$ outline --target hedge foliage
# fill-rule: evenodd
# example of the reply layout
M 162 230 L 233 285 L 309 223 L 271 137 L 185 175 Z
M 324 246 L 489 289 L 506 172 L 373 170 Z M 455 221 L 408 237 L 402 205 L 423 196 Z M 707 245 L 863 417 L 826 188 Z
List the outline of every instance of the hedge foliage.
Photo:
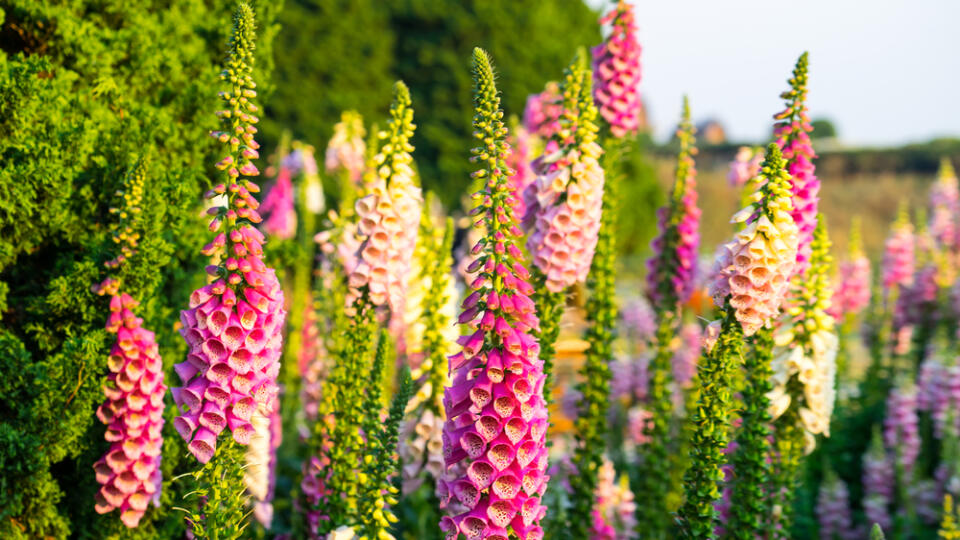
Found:
M 0 1 L 0 373 L 0 538 L 97 538 L 121 536 L 121 526 L 115 515 L 99 516 L 93 512 L 94 476 L 92 464 L 104 450 L 103 426 L 94 419 L 106 370 L 106 300 L 91 293 L 90 286 L 105 277 L 102 263 L 113 256 L 108 235 L 109 209 L 126 172 L 139 157 L 149 161 L 141 249 L 122 271 L 127 290 L 144 303 L 140 311 L 147 327 L 156 331 L 165 363 L 184 354 L 174 324 L 195 279 L 202 279 L 202 260 L 196 255 L 205 231 L 197 213 L 200 197 L 212 178 L 213 144 L 206 132 L 215 125 L 218 66 L 224 54 L 233 0 L 191 1 L 74 0 L 69 2 Z M 258 67 L 263 81 L 272 66 L 271 42 L 279 27 L 274 23 L 280 2 L 255 2 L 260 28 Z M 181 499 L 183 486 L 173 480 L 185 450 L 175 437 L 167 437 L 164 449 L 164 507 Z M 149 513 L 133 537 L 182 536 L 182 518 L 178 512 Z

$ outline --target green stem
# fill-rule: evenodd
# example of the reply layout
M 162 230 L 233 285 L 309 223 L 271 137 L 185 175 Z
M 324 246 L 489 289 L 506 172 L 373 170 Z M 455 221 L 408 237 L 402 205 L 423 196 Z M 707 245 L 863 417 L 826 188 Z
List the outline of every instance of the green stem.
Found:
M 188 521 L 192 522 L 192 533 L 194 538 L 212 540 L 233 540 L 241 537 L 247 525 L 246 518 L 246 504 L 248 499 L 243 478 L 243 468 L 245 463 L 244 449 L 231 438 L 227 436 L 220 439 L 220 445 L 214 457 L 201 469 L 194 474 L 196 485 L 193 495 L 200 497 L 199 511 L 188 516 Z
M 636 490 L 638 523 L 644 523 L 645 538 L 658 539 L 666 539 L 670 521 L 668 502 L 668 493 L 671 482 L 671 462 L 668 450 L 670 423 L 673 413 L 673 404 L 670 387 L 673 351 L 671 345 L 676 331 L 677 319 L 674 311 L 663 311 L 660 315 L 660 319 L 656 334 L 656 352 L 650 364 L 650 376 L 648 397 L 653 417 L 646 432 L 648 442 L 643 448 L 643 458 L 639 466 L 638 485 Z
M 734 371 L 741 362 L 743 334 L 741 326 L 735 317 L 735 311 L 727 304 L 724 308 L 724 316 L 721 332 L 712 350 L 703 358 L 698 367 L 699 397 L 696 411 L 692 418 L 694 429 L 690 450 L 691 464 L 684 476 L 684 502 L 678 513 L 684 535 L 690 538 L 713 538 L 717 517 L 714 505 L 721 495 L 720 488 L 725 477 L 721 467 L 724 462 L 723 452 L 729 441 L 731 402 L 731 384 Z
M 762 537 L 768 521 L 767 516 L 768 508 L 765 496 L 765 487 L 769 481 L 770 469 L 768 462 L 770 447 L 770 401 L 767 395 L 773 388 L 772 381 L 773 372 L 771 367 L 773 342 L 772 329 L 762 327 L 751 339 L 752 351 L 745 356 L 745 383 L 742 395 L 743 403 L 742 424 L 736 438 L 737 446 L 733 459 L 735 480 L 731 502 L 731 518 L 727 530 L 727 537 L 742 540 L 749 540 Z

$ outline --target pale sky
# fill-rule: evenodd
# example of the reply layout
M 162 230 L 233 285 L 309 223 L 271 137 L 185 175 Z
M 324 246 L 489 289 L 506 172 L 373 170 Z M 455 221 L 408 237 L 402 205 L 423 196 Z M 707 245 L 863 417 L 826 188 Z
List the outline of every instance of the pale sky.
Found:
M 924 141 L 937 136 L 960 136 L 960 0 L 729 0 L 635 0 L 642 54 L 643 78 L 641 85 L 659 141 L 670 134 L 676 124 L 683 92 L 689 95 L 695 122 L 711 116 L 723 122 L 730 140 L 761 140 L 769 136 L 772 115 L 782 108 L 780 97 L 798 55 L 806 49 L 810 54 L 809 106 L 812 118 L 827 117 L 834 122 L 843 141 L 848 144 L 885 145 Z M 588 3 L 608 9 L 614 3 L 592 0 Z

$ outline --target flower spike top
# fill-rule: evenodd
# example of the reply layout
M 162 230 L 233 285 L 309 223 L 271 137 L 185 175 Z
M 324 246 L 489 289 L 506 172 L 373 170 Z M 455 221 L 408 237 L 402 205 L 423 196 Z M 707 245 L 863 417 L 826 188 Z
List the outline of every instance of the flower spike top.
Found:
M 915 237 L 913 227 L 906 206 L 902 205 L 899 211 L 897 220 L 892 227 L 890 234 L 885 243 L 882 264 L 882 284 L 887 297 L 894 288 L 912 285 L 915 265 Z
M 624 0 L 620 0 L 615 8 L 600 20 L 600 24 L 612 24 L 611 33 L 605 42 L 592 49 L 593 63 L 594 95 L 602 116 L 610 125 L 612 134 L 616 137 L 636 133 L 641 123 L 641 110 L 642 106 L 639 90 L 641 75 L 640 55 L 641 48 L 636 36 L 637 30 L 633 6 Z
M 589 70 L 586 66 L 585 55 L 581 50 L 567 70 L 562 88 L 563 102 L 563 113 L 560 120 L 561 128 L 554 137 L 558 150 L 539 157 L 532 164 L 538 178 L 526 190 L 527 211 L 523 222 L 533 224 L 533 230 L 527 242 L 534 264 L 545 276 L 546 288 L 552 292 L 561 292 L 575 283 L 584 281 L 590 268 L 597 242 L 600 225 L 604 179 L 604 172 L 597 160 L 603 152 L 596 142 L 598 128 L 596 124 L 597 109 L 593 102 Z
M 799 238 L 796 273 L 803 274 L 809 266 L 810 246 L 817 221 L 820 182 L 815 175 L 815 169 L 812 160 L 816 158 L 809 135 L 813 128 L 810 122 L 806 103 L 808 71 L 808 53 L 804 52 L 799 58 L 789 82 L 791 89 L 780 95 L 787 101 L 785 109 L 773 117 L 776 121 L 774 135 L 777 143 L 782 149 L 792 184 L 793 208 L 791 213 L 799 232 Z
M 102 514 L 119 508 L 121 521 L 129 528 L 137 527 L 150 502 L 159 507 L 162 473 L 160 469 L 165 386 L 163 365 L 153 333 L 143 328 L 143 320 L 133 313 L 139 303 L 125 292 L 120 292 L 121 280 L 111 277 L 92 289 L 99 295 L 111 295 L 110 312 L 106 326 L 107 331 L 117 335 L 106 364 L 110 372 L 103 390 L 106 398 L 96 412 L 98 419 L 106 425 L 105 439 L 111 444 L 107 453 L 94 464 L 96 480 L 102 486 L 95 496 L 95 510 Z M 145 178 L 145 164 L 141 159 L 127 177 L 124 189 L 116 194 L 123 199 L 123 206 L 109 210 L 120 219 L 112 224 L 112 240 L 120 246 L 120 255 L 104 264 L 108 269 L 117 270 L 135 254 L 139 237 L 141 204 Z
M 344 111 L 341 115 L 341 120 L 334 127 L 334 134 L 328 144 L 325 155 L 325 169 L 330 174 L 336 174 L 343 170 L 355 185 L 361 182 L 365 168 L 366 146 L 364 138 L 366 134 L 363 124 L 363 118 L 357 111 Z
M 228 90 L 219 93 L 226 108 L 218 113 L 222 129 L 211 134 L 225 145 L 226 155 L 217 165 L 226 172 L 226 182 L 216 185 L 206 196 L 211 199 L 225 194 L 225 205 L 211 207 L 208 213 L 214 216 L 208 228 L 217 236 L 201 250 L 215 262 L 206 268 L 213 282 L 191 293 L 188 309 L 181 312 L 181 334 L 189 346 L 187 360 L 174 366 L 184 386 L 171 390 L 182 414 L 174 419 L 175 428 L 188 444 L 188 450 L 202 463 L 207 463 L 215 453 L 219 434 L 228 428 L 237 444 L 247 445 L 256 431 L 251 421 L 257 409 L 266 416 L 278 390 L 276 381 L 282 344 L 282 331 L 285 319 L 284 296 L 274 270 L 267 268 L 262 259 L 264 236 L 254 225 L 262 221 L 254 194 L 260 191 L 258 185 L 245 177 L 260 174 L 251 160 L 257 158 L 259 145 L 254 139 L 257 108 L 251 100 L 257 96 L 253 77 L 254 15 L 248 4 L 242 3 L 237 7 L 226 69 L 220 75 Z
M 777 314 L 795 265 L 798 241 L 797 228 L 791 216 L 790 177 L 784 169 L 785 163 L 779 147 L 772 143 L 767 150 L 766 157 L 758 179 L 762 186 L 754 195 L 752 203 L 733 216 L 733 223 L 746 222 L 746 227 L 735 235 L 733 240 L 720 247 L 713 271 L 714 276 L 709 292 L 718 306 L 723 306 L 726 298 L 730 295 L 730 304 L 746 336 L 752 335 Z
M 960 212 L 960 190 L 958 190 L 958 181 L 951 162 L 948 158 L 942 158 L 937 180 L 930 190 L 930 202 L 931 212 L 929 229 L 938 245 L 949 250 L 955 250 L 960 240 L 957 217 Z
M 697 206 L 696 171 L 693 157 L 696 153 L 694 134 L 695 130 L 690 121 L 689 101 L 684 96 L 682 121 L 677 132 L 680 146 L 672 195 L 668 205 L 658 210 L 659 235 L 652 243 L 654 254 L 648 261 L 648 291 L 653 302 L 660 310 L 671 310 L 688 300 L 694 289 L 698 259 L 700 209 Z
M 350 294 L 349 303 L 359 296 L 361 287 L 367 286 L 370 301 L 375 305 L 388 305 L 391 311 L 391 330 L 398 341 L 398 346 L 402 352 L 402 326 L 405 309 L 407 280 L 416 243 L 423 200 L 420 188 L 416 185 L 411 153 L 415 149 L 409 142 L 415 128 L 409 90 L 401 80 L 394 85 L 394 96 L 387 129 L 379 134 L 384 143 L 373 159 L 376 175 L 367 186 L 368 194 L 357 201 L 355 205 L 358 222 L 359 247 L 357 253 L 357 264 L 349 273 Z
M 830 313 L 836 320 L 847 314 L 856 314 L 866 308 L 870 301 L 871 275 L 871 265 L 862 248 L 861 231 L 861 221 L 859 216 L 854 216 L 851 228 L 848 259 L 839 264 L 838 278 Z
M 523 235 L 515 223 L 514 201 L 505 160 L 509 151 L 490 59 L 485 51 L 474 48 L 475 105 L 473 161 L 481 164 L 473 175 L 486 181 L 485 187 L 473 196 L 477 205 L 472 212 L 486 227 L 486 235 L 473 248 L 478 257 L 469 270 L 477 275 L 470 285 L 471 292 L 464 302 L 459 321 L 472 331 L 458 340 L 463 350 L 449 359 L 453 382 L 445 391 L 444 402 L 447 419 L 442 437 L 444 458 L 448 468 L 448 478 L 437 483 L 441 504 L 449 514 L 439 524 L 448 539 L 458 538 L 502 540 L 541 540 L 544 535 L 539 523 L 546 510 L 540 499 L 546 487 L 548 413 L 541 393 L 544 382 L 543 363 L 538 357 L 539 346 L 529 332 L 538 325 L 527 271 L 522 265 L 522 253 L 516 244 Z

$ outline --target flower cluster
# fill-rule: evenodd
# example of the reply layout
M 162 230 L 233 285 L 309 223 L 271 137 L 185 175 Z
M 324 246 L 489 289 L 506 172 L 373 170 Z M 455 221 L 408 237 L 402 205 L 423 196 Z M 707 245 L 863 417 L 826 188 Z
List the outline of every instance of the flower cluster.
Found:
M 777 315 L 795 265 L 798 241 L 797 228 L 791 215 L 790 181 L 778 146 L 770 145 L 760 174 L 765 180 L 760 190 L 754 197 L 754 202 L 733 216 L 733 222 L 746 222 L 747 226 L 731 241 L 720 247 L 713 271 L 714 278 L 709 292 L 718 306 L 723 306 L 726 298 L 730 297 L 729 303 L 743 329 L 744 335 L 751 335 Z
M 394 96 L 388 128 L 380 136 L 386 141 L 374 159 L 377 175 L 368 187 L 368 194 L 356 201 L 355 208 L 358 220 L 357 231 L 360 244 L 356 253 L 357 265 L 350 270 L 348 281 L 351 289 L 348 305 L 360 296 L 360 290 L 366 286 L 370 301 L 376 306 L 388 305 L 391 312 L 391 329 L 396 337 L 402 337 L 403 320 L 406 302 L 406 291 L 412 256 L 415 250 L 423 201 L 420 188 L 416 185 L 411 153 L 413 148 L 409 141 L 415 131 L 409 91 L 405 84 L 398 81 L 394 88 Z M 397 345 L 403 350 L 401 339 Z
M 698 260 L 700 210 L 697 206 L 696 171 L 693 157 L 696 153 L 694 134 L 695 130 L 690 120 L 689 104 L 685 96 L 683 106 L 683 115 L 677 134 L 680 145 L 673 191 L 668 205 L 658 209 L 658 228 L 659 234 L 652 244 L 654 254 L 647 262 L 648 291 L 653 302 L 660 310 L 672 310 L 677 304 L 686 302 L 692 293 L 695 285 Z
M 337 174 L 343 171 L 355 185 L 362 180 L 365 166 L 366 145 L 364 139 L 366 133 L 361 115 L 355 111 L 344 111 L 341 115 L 341 120 L 334 125 L 334 133 L 328 144 L 325 155 L 325 169 L 330 174 Z
M 756 177 L 760 171 L 764 156 L 762 148 L 753 148 L 744 146 L 739 148 L 734 160 L 730 163 L 729 167 L 728 180 L 731 186 L 736 187 L 742 187 L 750 180 Z
M 480 255 L 470 270 L 478 273 L 471 285 L 472 292 L 465 300 L 459 321 L 473 330 L 458 340 L 463 350 L 449 359 L 454 381 L 443 396 L 447 419 L 443 433 L 443 454 L 452 475 L 438 483 L 443 508 L 462 510 L 443 518 L 440 525 L 448 539 L 464 535 L 468 538 L 506 540 L 511 533 L 522 540 L 543 538 L 539 522 L 546 510 L 539 501 L 546 488 L 547 450 L 546 446 L 547 410 L 541 393 L 544 380 L 538 345 L 529 333 L 538 323 L 521 254 L 515 242 L 522 234 L 515 224 L 505 158 L 509 151 L 489 56 L 475 48 L 476 108 L 474 123 L 478 147 L 471 152 L 483 167 L 473 174 L 487 180 L 486 187 L 476 194 L 477 205 L 472 213 L 486 222 L 487 234 L 473 249 Z
M 590 540 L 629 540 L 637 538 L 634 496 L 628 484 L 628 479 L 624 474 L 618 481 L 613 463 L 605 457 L 598 473 L 598 483 L 595 495 L 595 504 L 593 512 L 593 521 L 590 532 Z
M 798 229 L 798 244 L 796 274 L 803 274 L 809 266 L 810 248 L 817 222 L 820 181 L 815 175 L 815 168 L 811 160 L 816 158 L 809 135 L 812 130 L 806 105 L 808 70 L 808 53 L 804 52 L 798 60 L 789 83 L 791 88 L 780 96 L 787 101 L 786 108 L 774 116 L 776 123 L 774 133 L 777 143 L 782 149 L 792 183 L 793 205 L 791 213 Z
M 918 411 L 929 411 L 934 421 L 934 435 L 941 440 L 949 431 L 960 432 L 960 416 L 956 413 L 960 408 L 960 364 L 943 353 L 930 355 L 922 364 L 917 383 L 918 388 L 917 397 Z
M 815 230 L 811 247 L 810 270 L 803 283 L 796 279 L 793 297 L 784 321 L 775 336 L 776 348 L 773 361 L 773 391 L 770 396 L 773 419 L 779 418 L 792 403 L 796 402 L 799 419 L 806 433 L 808 449 L 812 449 L 812 436 L 818 434 L 829 435 L 830 420 L 836 397 L 836 359 L 839 343 L 832 317 L 827 313 L 832 295 L 828 274 L 832 259 L 829 252 L 830 244 L 824 224 L 820 222 Z M 794 376 L 802 388 L 802 395 L 792 395 L 790 381 Z
M 838 266 L 838 277 L 835 283 L 835 288 L 829 314 L 837 320 L 848 314 L 857 314 L 867 307 L 870 301 L 871 273 L 871 263 L 864 253 L 861 245 L 860 220 L 855 217 L 849 240 L 849 252 L 847 260 L 842 261 Z
M 254 194 L 260 190 L 254 182 L 240 177 L 260 174 L 251 161 L 258 157 L 258 145 L 254 139 L 257 108 L 251 100 L 257 95 L 252 75 L 254 26 L 251 8 L 242 5 L 231 40 L 228 63 L 220 78 L 230 89 L 219 94 L 227 108 L 218 112 L 222 129 L 211 134 L 226 146 L 227 154 L 217 165 L 227 172 L 228 182 L 216 185 L 206 196 L 210 199 L 225 196 L 225 205 L 211 207 L 208 213 L 214 216 L 209 228 L 217 236 L 201 250 L 217 262 L 206 269 L 215 281 L 191 293 L 188 309 L 181 312 L 181 333 L 189 348 L 187 360 L 174 366 L 184 386 L 171 390 L 181 413 L 174 421 L 175 428 L 188 444 L 189 451 L 202 463 L 207 463 L 215 453 L 218 435 L 227 427 L 241 446 L 249 443 L 255 431 L 251 422 L 258 407 L 264 412 L 276 395 L 285 313 L 284 295 L 274 271 L 263 263 L 263 234 L 253 226 L 262 221 Z
M 600 227 L 603 197 L 604 173 L 598 160 L 603 151 L 595 141 L 598 128 L 595 123 L 597 111 L 590 93 L 589 71 L 580 57 L 566 72 L 562 91 L 564 112 L 560 120 L 561 129 L 555 136 L 560 150 L 535 159 L 533 166 L 538 178 L 528 187 L 525 197 L 528 201 L 524 223 L 532 223 L 533 228 L 527 242 L 534 264 L 544 275 L 546 288 L 553 293 L 561 292 L 573 284 L 585 280 L 593 259 Z
M 560 120 L 564 110 L 563 100 L 558 83 L 551 81 L 546 84 L 542 93 L 530 95 L 527 100 L 523 117 L 523 127 L 530 133 L 538 136 L 545 140 L 551 140 L 560 130 Z
M 294 202 L 294 190 L 292 181 L 293 171 L 286 163 L 281 163 L 274 185 L 266 194 L 260 209 L 261 213 L 267 217 L 263 223 L 262 229 L 266 234 L 279 240 L 290 239 L 296 234 L 297 218 Z
M 601 19 L 600 24 L 612 24 L 611 33 L 605 41 L 592 50 L 593 62 L 594 96 L 603 117 L 610 125 L 612 134 L 617 137 L 636 132 L 640 126 L 642 116 L 641 111 L 642 105 L 639 92 L 639 85 L 641 78 L 641 69 L 640 60 L 641 48 L 636 36 L 637 30 L 633 5 L 621 0 L 614 9 Z
M 104 438 L 111 443 L 108 452 L 94 464 L 97 482 L 103 485 L 96 495 L 96 511 L 102 514 L 119 508 L 122 522 L 128 527 L 136 527 L 151 501 L 159 507 L 162 478 L 160 469 L 165 385 L 163 365 L 153 333 L 142 327 L 143 320 L 134 315 L 132 310 L 139 304 L 126 293 L 121 294 L 111 291 L 110 314 L 106 329 L 118 336 L 108 359 L 110 373 L 104 390 L 107 400 L 97 409 L 97 417 L 108 427 Z M 108 284 L 106 290 L 113 288 Z
M 889 529 L 893 522 L 888 508 L 894 497 L 895 474 L 893 462 L 888 457 L 884 449 L 879 433 L 875 433 L 867 453 L 863 457 L 863 485 L 864 495 L 863 504 L 868 523 L 876 523 L 885 529 Z

